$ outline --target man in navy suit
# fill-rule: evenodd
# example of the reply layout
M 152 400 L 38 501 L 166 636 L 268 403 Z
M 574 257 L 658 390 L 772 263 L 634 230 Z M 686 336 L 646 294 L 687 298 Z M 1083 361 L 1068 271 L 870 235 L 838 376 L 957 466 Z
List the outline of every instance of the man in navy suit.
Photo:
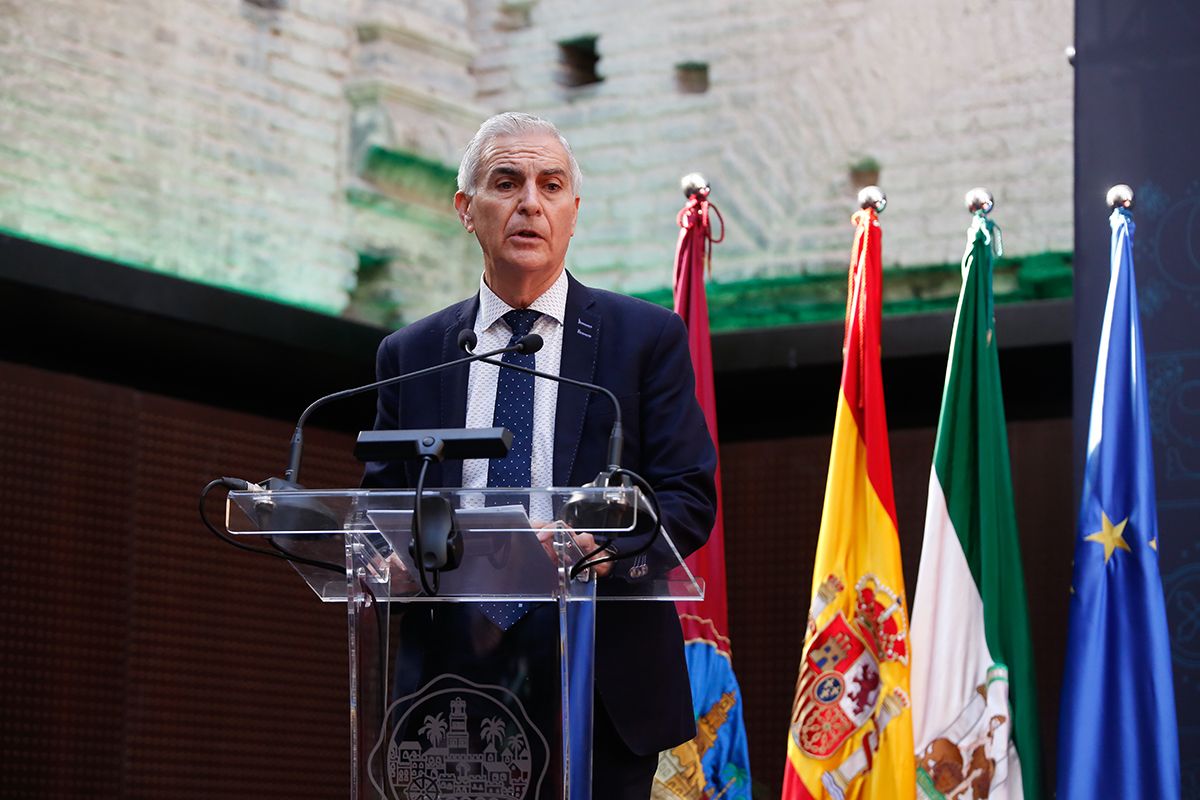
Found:
M 582 285 L 565 271 L 565 254 L 577 220 L 581 174 L 567 142 L 550 122 L 529 115 L 510 113 L 488 119 L 469 144 L 459 171 L 455 206 L 462 224 L 480 243 L 484 265 L 479 294 L 392 333 L 379 348 L 377 368 L 379 379 L 460 358 L 458 333 L 469 328 L 479 336 L 476 352 L 505 346 L 521 329 L 541 335 L 546 345 L 536 354 L 536 369 L 606 386 L 620 399 L 624 428 L 624 464 L 652 484 L 661 508 L 663 525 L 683 557 L 704 545 L 714 521 L 716 453 L 697 401 L 684 324 L 676 314 L 649 303 Z M 545 379 L 514 389 L 517 372 L 478 363 L 380 390 L 376 429 L 486 427 L 503 423 L 517 434 L 507 460 L 450 462 L 430 466 L 425 485 L 478 487 L 490 485 L 578 486 L 593 480 L 605 465 L 613 413 L 607 398 Z M 599 604 L 596 622 L 593 799 L 648 798 L 659 753 L 696 735 L 680 628 L 673 604 L 665 602 L 613 602 Z M 652 570 L 668 546 L 661 538 L 645 558 L 602 565 L 599 589 Z M 379 487 L 413 486 L 417 465 L 389 462 L 369 464 L 363 485 Z M 586 552 L 591 538 L 579 535 Z

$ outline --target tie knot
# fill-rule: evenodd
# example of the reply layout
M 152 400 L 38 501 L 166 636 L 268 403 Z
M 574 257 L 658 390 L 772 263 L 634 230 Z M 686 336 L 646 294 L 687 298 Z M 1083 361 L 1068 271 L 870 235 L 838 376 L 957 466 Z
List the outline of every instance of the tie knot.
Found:
M 530 333 L 533 326 L 542 313 L 531 309 L 515 309 L 505 313 L 502 317 L 512 332 L 514 338 L 522 337 Z

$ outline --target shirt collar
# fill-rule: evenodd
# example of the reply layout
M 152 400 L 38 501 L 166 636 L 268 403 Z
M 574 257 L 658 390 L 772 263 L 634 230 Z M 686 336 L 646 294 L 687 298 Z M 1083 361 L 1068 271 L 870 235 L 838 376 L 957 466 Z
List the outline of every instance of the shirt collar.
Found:
M 553 319 L 560 325 L 564 324 L 568 286 L 567 271 L 563 269 L 553 284 L 542 294 L 531 303 L 529 307 Z M 480 282 L 480 304 L 475 329 L 478 334 L 487 330 L 505 314 L 514 309 L 498 296 L 489 288 L 481 275 Z

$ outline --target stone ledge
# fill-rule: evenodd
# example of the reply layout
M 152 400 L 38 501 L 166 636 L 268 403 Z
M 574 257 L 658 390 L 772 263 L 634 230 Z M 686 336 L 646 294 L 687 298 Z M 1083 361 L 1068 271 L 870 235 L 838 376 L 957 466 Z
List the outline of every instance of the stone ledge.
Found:
M 353 210 L 370 212 L 411 222 L 443 234 L 462 234 L 462 229 L 454 214 L 408 198 L 388 195 L 369 185 L 350 186 L 346 191 L 346 199 Z
M 389 197 L 415 202 L 446 215 L 452 215 L 449 199 L 453 197 L 457 187 L 457 169 L 441 162 L 423 157 L 412 152 L 372 145 L 364 153 L 358 175 L 364 180 Z
M 386 103 L 398 103 L 428 111 L 452 122 L 470 127 L 472 131 L 490 115 L 485 109 L 472 103 L 460 102 L 379 77 L 361 77 L 346 82 L 345 95 L 352 105 L 357 106 Z
M 464 68 L 469 66 L 478 53 L 478 48 L 466 37 L 454 29 L 447 26 L 438 26 L 424 19 L 420 30 L 401 21 L 391 21 L 376 19 L 365 19 L 356 22 L 355 27 L 359 43 L 365 44 L 377 41 L 382 41 L 404 48 L 426 53 L 454 63 Z

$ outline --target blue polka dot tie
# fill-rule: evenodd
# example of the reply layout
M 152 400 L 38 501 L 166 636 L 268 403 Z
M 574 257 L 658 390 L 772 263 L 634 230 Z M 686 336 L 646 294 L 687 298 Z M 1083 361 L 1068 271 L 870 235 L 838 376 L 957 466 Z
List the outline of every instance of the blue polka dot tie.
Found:
M 533 428 L 534 376 L 515 370 L 501 368 L 496 395 L 493 425 L 509 429 L 513 437 L 508 455 L 504 458 L 494 458 L 489 461 L 487 486 L 492 487 L 504 487 L 529 488 L 531 481 L 531 459 Z M 502 630 L 506 631 L 526 614 L 529 609 L 522 603 L 483 603 L 480 607 L 481 612 Z M 542 312 L 526 309 L 509 311 L 502 317 L 512 332 L 508 346 L 512 346 L 522 337 L 529 333 Z M 511 353 L 503 355 L 502 362 L 535 369 L 535 354 Z
M 501 369 L 498 381 L 493 422 L 494 427 L 505 427 L 512 432 L 512 444 L 507 457 L 490 459 L 488 469 L 488 486 L 528 488 L 531 480 L 531 457 L 533 426 L 534 376 L 513 369 Z M 512 346 L 522 337 L 529 333 L 541 313 L 533 310 L 511 310 L 502 316 L 512 332 L 508 346 Z M 505 353 L 501 361 L 531 369 L 535 367 L 535 354 Z

